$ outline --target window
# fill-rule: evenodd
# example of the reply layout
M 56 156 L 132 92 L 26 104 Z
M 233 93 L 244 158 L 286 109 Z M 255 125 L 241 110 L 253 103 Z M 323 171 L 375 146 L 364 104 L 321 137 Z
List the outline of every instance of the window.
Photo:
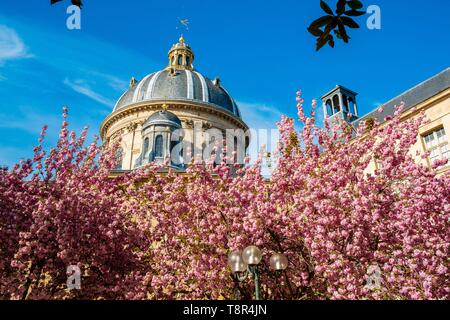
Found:
M 145 138 L 143 148 L 143 156 L 146 157 L 149 147 L 149 138 Z
M 353 98 L 351 96 L 348 100 L 349 104 L 350 112 L 354 114 L 355 115 L 357 115 L 357 112 L 355 102 Z
M 437 160 L 450 159 L 450 150 L 446 136 L 444 128 L 439 128 L 428 134 L 423 137 L 425 145 L 426 151 L 430 153 L 429 159 L 431 163 Z
M 163 139 L 162 135 L 158 135 L 155 140 L 155 157 L 163 157 Z
M 331 99 L 328 99 L 326 102 L 326 106 L 328 115 L 333 115 L 333 109 Z
M 120 148 L 118 149 L 117 149 L 115 157 L 116 163 L 115 170 L 122 170 L 123 154 L 123 150 L 124 149 Z
M 348 99 L 346 95 L 343 95 L 343 101 L 344 107 L 344 111 L 348 113 L 350 112 L 349 110 Z
M 340 103 L 339 97 L 337 94 L 333 96 L 333 110 L 334 108 L 333 114 L 337 113 L 341 111 L 340 108 L 341 108 Z

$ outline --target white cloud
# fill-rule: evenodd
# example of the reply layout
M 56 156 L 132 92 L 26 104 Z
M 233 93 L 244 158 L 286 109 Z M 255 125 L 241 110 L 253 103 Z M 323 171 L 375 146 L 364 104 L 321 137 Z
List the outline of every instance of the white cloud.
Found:
M 282 114 L 278 108 L 261 103 L 253 103 L 238 101 L 237 103 L 240 109 L 242 116 L 243 120 L 247 123 L 250 128 L 259 129 L 268 129 L 277 128 L 276 123 L 280 121 Z
M 93 75 L 103 79 L 106 80 L 106 85 L 119 92 L 123 92 L 127 90 L 128 88 L 128 82 L 121 79 L 113 75 L 95 71 L 90 71 L 89 73 Z
M 34 135 L 38 135 L 44 125 L 48 125 L 50 127 L 58 130 L 63 118 L 57 116 L 45 114 L 41 114 L 34 112 L 32 108 L 28 108 L 20 107 L 18 112 L 15 112 L 15 116 L 13 117 L 9 114 L 0 114 L 0 128 L 15 129 L 22 130 L 26 132 Z
M 78 79 L 74 81 L 72 81 L 67 78 L 64 80 L 64 84 L 65 84 L 72 89 L 77 92 L 88 97 L 97 102 L 109 107 L 112 107 L 115 103 L 111 100 L 92 90 L 89 86 L 84 80 Z
M 18 35 L 15 30 L 11 29 L 4 25 L 0 25 L 0 65 L 2 65 L 5 61 L 14 59 L 27 58 L 32 56 L 28 52 L 27 48 L 22 40 Z

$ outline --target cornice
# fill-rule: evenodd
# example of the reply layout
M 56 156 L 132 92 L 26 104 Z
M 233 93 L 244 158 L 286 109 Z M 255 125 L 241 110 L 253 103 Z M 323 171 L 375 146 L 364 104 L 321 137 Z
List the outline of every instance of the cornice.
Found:
M 170 110 L 187 110 L 202 111 L 219 117 L 232 123 L 245 131 L 249 129 L 247 125 L 243 121 L 227 111 L 219 109 L 215 106 L 191 101 L 176 100 L 158 100 L 156 101 L 145 101 L 132 104 L 124 108 L 118 110 L 109 115 L 102 123 L 100 129 L 100 133 L 102 140 L 105 140 L 105 136 L 107 131 L 113 124 L 122 119 L 131 115 L 146 111 L 156 111 L 161 110 L 164 104 L 168 105 Z

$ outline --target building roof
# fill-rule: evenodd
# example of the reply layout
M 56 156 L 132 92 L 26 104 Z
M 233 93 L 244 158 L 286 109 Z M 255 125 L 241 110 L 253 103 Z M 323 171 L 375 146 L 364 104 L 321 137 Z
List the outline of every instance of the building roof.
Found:
M 419 84 L 405 92 L 385 103 L 379 107 L 353 122 L 352 124 L 356 127 L 359 125 L 359 122 L 367 119 L 372 118 L 381 123 L 385 122 L 385 117 L 394 115 L 396 105 L 400 105 L 403 101 L 405 104 L 405 111 L 406 111 L 442 92 L 450 88 L 450 68 L 447 69 Z M 378 112 L 381 106 L 384 109 L 382 113 Z
M 345 92 L 345 91 L 356 96 L 359 94 L 343 86 L 338 84 L 331 90 L 325 94 L 321 97 L 322 100 L 327 97 L 331 95 L 337 91 L 341 90 Z
M 154 125 L 167 125 L 175 127 L 181 128 L 181 120 L 174 114 L 168 111 L 164 110 L 162 111 L 156 112 L 149 117 L 146 121 L 143 126 L 145 128 Z

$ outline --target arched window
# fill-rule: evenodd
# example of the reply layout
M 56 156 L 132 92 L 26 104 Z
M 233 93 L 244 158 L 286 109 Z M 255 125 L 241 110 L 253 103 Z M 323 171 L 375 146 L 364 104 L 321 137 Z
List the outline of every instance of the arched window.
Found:
M 163 157 L 163 139 L 162 135 L 158 135 L 155 140 L 155 157 Z
M 348 103 L 348 99 L 346 95 L 343 95 L 343 99 L 344 109 L 345 112 L 350 112 L 349 109 Z
M 340 112 L 340 102 L 339 97 L 337 94 L 333 96 L 333 101 L 334 113 L 336 113 Z
M 327 111 L 328 115 L 331 115 L 329 116 L 333 115 L 333 111 L 331 99 L 328 99 L 326 102 Z
M 115 170 L 122 170 L 123 154 L 123 150 L 122 148 L 118 148 L 116 152 L 115 158 L 116 162 Z
M 186 66 L 189 66 L 190 64 L 190 59 L 188 55 L 186 58 Z
M 178 58 L 178 65 L 182 65 L 182 55 L 179 55 Z
M 357 115 L 357 111 L 355 105 L 354 99 L 351 96 L 349 99 L 349 104 L 350 112 L 354 114 L 355 115 Z
M 145 157 L 147 155 L 149 147 L 149 138 L 145 138 L 144 140 L 143 149 L 143 156 Z

